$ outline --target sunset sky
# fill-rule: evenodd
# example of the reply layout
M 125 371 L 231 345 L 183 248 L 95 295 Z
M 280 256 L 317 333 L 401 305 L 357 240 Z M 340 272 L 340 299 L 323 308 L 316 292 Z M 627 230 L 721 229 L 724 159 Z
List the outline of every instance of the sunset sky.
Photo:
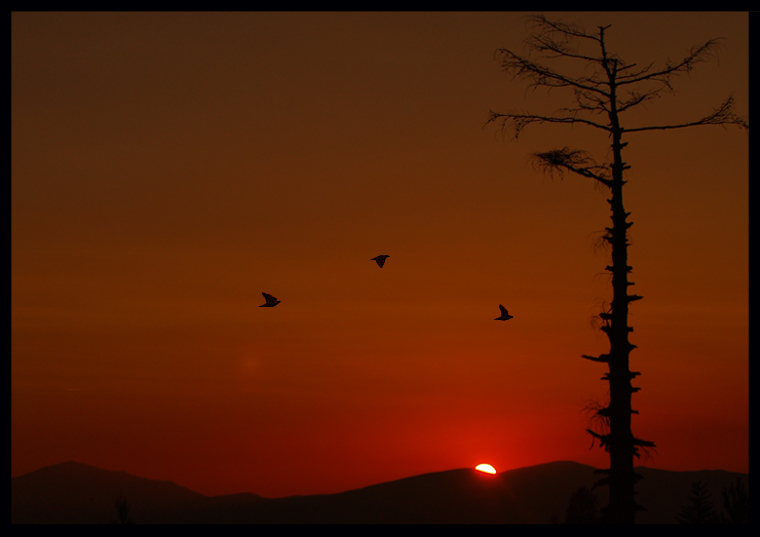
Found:
M 606 468 L 610 460 L 586 432 L 593 405 L 606 402 L 605 366 L 580 358 L 608 351 L 607 338 L 590 322 L 613 293 L 605 270 L 609 253 L 594 250 L 595 241 L 610 223 L 607 195 L 579 176 L 552 179 L 531 165 L 530 153 L 573 145 L 607 158 L 609 139 L 581 126 L 530 126 L 516 142 L 487 121 L 490 110 L 547 113 L 571 104 L 572 92 L 533 90 L 504 74 L 493 56 L 498 47 L 523 52 L 526 13 L 58 13 L 14 12 L 12 21 L 12 364 L 12 477 L 67 460 L 177 483 L 206 494 L 251 492 L 270 497 L 337 492 L 418 474 L 489 463 L 499 471 L 562 459 Z M 633 433 L 658 445 L 640 464 L 670 470 L 722 469 L 748 473 L 748 131 L 704 125 L 682 130 L 630 133 L 625 207 L 631 214 L 630 279 L 644 299 L 631 305 L 631 369 L 642 373 L 635 381 Z M 628 113 L 625 127 L 696 121 L 733 94 L 738 114 L 749 116 L 747 12 L 544 13 L 591 30 L 608 23 L 608 46 L 630 63 L 665 65 L 714 37 L 726 37 L 718 58 L 675 80 L 674 93 Z M 264 291 L 282 301 L 275 308 L 262 308 Z M 502 303 L 515 318 L 496 323 Z M 390 254 L 382 269 L 369 259 Z

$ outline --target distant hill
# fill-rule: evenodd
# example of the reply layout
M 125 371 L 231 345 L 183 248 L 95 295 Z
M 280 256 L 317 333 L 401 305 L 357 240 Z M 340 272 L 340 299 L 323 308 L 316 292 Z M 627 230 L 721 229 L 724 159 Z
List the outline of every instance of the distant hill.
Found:
M 12 479 L 12 523 L 107 523 L 116 518 L 115 501 L 120 492 L 129 500 L 133 513 L 140 513 L 138 520 L 144 522 L 180 522 L 184 520 L 187 511 L 206 503 L 207 497 L 168 481 L 151 480 L 134 476 L 124 472 L 109 471 L 75 462 L 66 462 L 38 470 Z
M 424 474 L 335 494 L 300 496 L 270 499 L 253 494 L 206 496 L 168 481 L 152 480 L 72 462 L 47 467 L 12 479 L 12 523 L 109 523 L 116 520 L 115 500 L 120 493 L 129 501 L 133 520 L 138 523 L 548 523 L 562 520 L 571 494 L 580 487 L 590 488 L 598 478 L 592 467 L 569 461 L 559 461 L 487 475 L 468 468 Z M 698 479 L 707 482 L 717 509 L 722 505 L 720 491 L 740 476 L 749 488 L 748 475 L 721 471 L 673 472 L 640 467 L 636 470 L 646 477 L 639 484 L 637 501 L 648 509 L 637 516 L 638 523 L 675 523 L 681 507 L 687 503 L 692 483 Z M 606 488 L 596 489 L 599 508 L 607 503 Z

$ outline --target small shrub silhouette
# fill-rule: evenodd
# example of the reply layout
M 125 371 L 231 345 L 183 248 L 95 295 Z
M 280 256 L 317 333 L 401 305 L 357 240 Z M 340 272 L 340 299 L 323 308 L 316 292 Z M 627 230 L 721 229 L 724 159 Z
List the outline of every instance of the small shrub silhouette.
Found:
M 707 484 L 703 481 L 695 481 L 692 485 L 691 493 L 689 497 L 689 503 L 683 507 L 678 517 L 679 524 L 717 524 L 720 520 L 715 512 L 711 497 L 707 488 Z
M 115 502 L 115 506 L 117 513 L 117 519 L 111 522 L 113 524 L 135 524 L 134 520 L 131 515 L 131 506 L 130 504 L 121 491 L 120 491 Z
M 724 500 L 724 506 L 727 516 L 721 516 L 721 522 L 729 524 L 748 524 L 749 510 L 749 495 L 744 483 L 738 476 L 735 481 L 728 488 L 724 488 L 722 492 Z
M 585 487 L 579 487 L 571 496 L 565 515 L 565 524 L 589 524 L 597 522 L 597 498 L 595 494 Z

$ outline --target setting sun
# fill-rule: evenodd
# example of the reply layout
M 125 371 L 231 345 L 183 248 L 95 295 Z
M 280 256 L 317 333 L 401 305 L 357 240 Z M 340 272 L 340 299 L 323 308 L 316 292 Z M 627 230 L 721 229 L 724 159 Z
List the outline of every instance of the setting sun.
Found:
M 481 472 L 491 474 L 496 474 L 496 471 L 493 466 L 492 466 L 488 464 L 479 464 L 479 465 L 475 467 L 475 469 Z

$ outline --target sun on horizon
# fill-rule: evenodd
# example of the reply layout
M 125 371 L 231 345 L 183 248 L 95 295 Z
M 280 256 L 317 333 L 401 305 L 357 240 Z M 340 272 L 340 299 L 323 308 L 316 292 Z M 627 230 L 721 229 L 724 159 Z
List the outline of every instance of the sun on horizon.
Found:
M 474 468 L 478 471 L 489 474 L 496 474 L 496 469 L 495 471 L 494 467 L 489 464 L 479 464 Z

